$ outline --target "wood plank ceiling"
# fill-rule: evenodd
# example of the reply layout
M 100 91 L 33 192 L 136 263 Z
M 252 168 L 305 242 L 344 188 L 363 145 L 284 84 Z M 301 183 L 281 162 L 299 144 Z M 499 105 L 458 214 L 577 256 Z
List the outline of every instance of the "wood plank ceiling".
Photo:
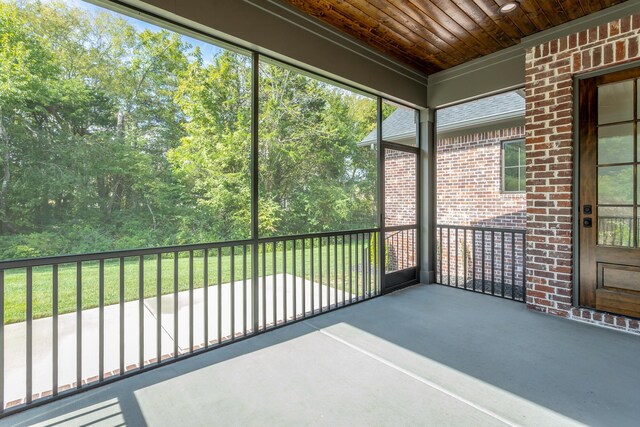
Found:
M 519 0 L 520 7 L 506 15 L 499 12 L 499 7 L 512 0 L 283 0 L 305 13 L 321 20 L 416 69 L 429 74 L 457 65 L 519 43 L 522 38 L 625 1 L 621 0 Z

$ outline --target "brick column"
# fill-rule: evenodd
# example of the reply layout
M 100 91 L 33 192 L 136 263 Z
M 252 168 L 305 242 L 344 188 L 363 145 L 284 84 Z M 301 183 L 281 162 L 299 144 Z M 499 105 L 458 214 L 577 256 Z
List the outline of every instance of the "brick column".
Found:
M 640 333 L 639 321 L 621 316 L 607 315 L 591 310 L 572 307 L 573 277 L 573 178 L 573 105 L 577 100 L 573 91 L 573 77 L 578 74 L 628 62 L 639 58 L 640 13 L 601 26 L 542 44 L 528 50 L 526 56 L 526 126 L 527 182 L 527 304 L 529 308 L 552 314 Z

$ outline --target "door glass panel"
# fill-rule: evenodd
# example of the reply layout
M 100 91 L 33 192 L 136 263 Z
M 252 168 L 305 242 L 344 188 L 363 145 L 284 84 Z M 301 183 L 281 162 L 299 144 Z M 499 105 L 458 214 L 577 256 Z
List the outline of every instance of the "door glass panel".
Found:
M 633 208 L 629 207 L 598 207 L 598 245 L 630 247 L 633 246 Z
M 599 127 L 598 131 L 598 164 L 625 163 L 633 161 L 634 154 L 633 123 Z
M 634 101 L 633 86 L 633 80 L 630 80 L 621 82 L 603 85 L 598 88 L 598 121 L 600 125 L 604 124 L 624 121 L 633 119 L 633 105 Z
M 615 204 L 622 205 L 634 203 L 633 165 L 620 166 L 598 167 L 598 204 Z
M 385 194 L 385 227 L 417 224 L 416 214 L 417 169 L 417 155 L 413 153 L 389 149 L 385 149 L 385 184 L 384 188 Z

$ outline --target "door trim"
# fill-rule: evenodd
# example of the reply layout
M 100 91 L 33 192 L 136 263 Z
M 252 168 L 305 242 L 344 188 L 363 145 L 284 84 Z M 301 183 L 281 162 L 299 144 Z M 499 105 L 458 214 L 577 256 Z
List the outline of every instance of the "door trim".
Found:
M 618 310 L 608 302 L 625 303 L 619 292 L 604 288 L 602 284 L 601 263 L 616 265 L 621 258 L 625 258 L 625 264 L 636 267 L 640 265 L 633 257 L 638 253 L 637 206 L 637 194 L 634 189 L 633 228 L 634 246 L 628 248 L 611 246 L 604 247 L 599 245 L 598 228 L 599 221 L 595 221 L 588 233 L 582 229 L 583 203 L 591 204 L 594 208 L 594 215 L 598 218 L 597 206 L 598 182 L 596 169 L 591 166 L 597 164 L 597 101 L 598 87 L 603 84 L 629 80 L 634 82 L 634 138 L 634 151 L 638 146 L 637 126 L 638 82 L 640 75 L 640 61 L 638 60 L 620 66 L 612 67 L 574 77 L 574 117 L 573 142 L 574 152 L 573 163 L 574 167 L 573 210 L 574 251 L 573 306 L 601 312 L 609 312 L 617 315 L 640 317 L 640 309 L 622 304 Z M 640 295 L 633 293 L 622 292 L 626 298 L 633 298 L 640 305 Z M 635 187 L 637 180 L 637 156 L 635 162 L 633 182 Z M 588 186 L 584 186 L 583 180 L 590 182 Z M 585 141 L 592 143 L 585 145 Z
M 580 260 L 581 256 L 580 241 L 581 237 L 580 216 L 580 208 L 582 200 L 580 196 L 581 187 L 580 182 L 580 164 L 581 160 L 580 151 L 580 94 L 579 90 L 581 81 L 595 77 L 632 68 L 640 67 L 640 58 L 627 63 L 615 65 L 605 68 L 574 75 L 573 78 L 573 136 L 573 201 L 572 205 L 573 211 L 573 276 L 572 307 L 595 309 L 585 306 L 580 303 L 580 281 L 581 265 Z

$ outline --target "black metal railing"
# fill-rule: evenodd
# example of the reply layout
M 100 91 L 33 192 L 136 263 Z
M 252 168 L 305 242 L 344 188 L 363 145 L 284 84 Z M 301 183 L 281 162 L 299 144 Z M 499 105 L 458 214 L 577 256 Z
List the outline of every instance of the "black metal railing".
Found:
M 446 225 L 437 225 L 437 247 L 436 280 L 439 284 L 456 287 L 501 297 L 524 302 L 526 298 L 526 231 L 519 229 L 508 229 Z
M 385 252 L 386 260 L 385 271 L 389 273 L 416 267 L 416 261 L 417 228 L 410 228 L 408 229 L 397 230 L 385 233 Z
M 0 262 L 0 413 L 4 416 L 53 398 L 96 386 L 301 319 L 380 295 L 378 229 L 368 229 L 271 238 L 8 261 Z

